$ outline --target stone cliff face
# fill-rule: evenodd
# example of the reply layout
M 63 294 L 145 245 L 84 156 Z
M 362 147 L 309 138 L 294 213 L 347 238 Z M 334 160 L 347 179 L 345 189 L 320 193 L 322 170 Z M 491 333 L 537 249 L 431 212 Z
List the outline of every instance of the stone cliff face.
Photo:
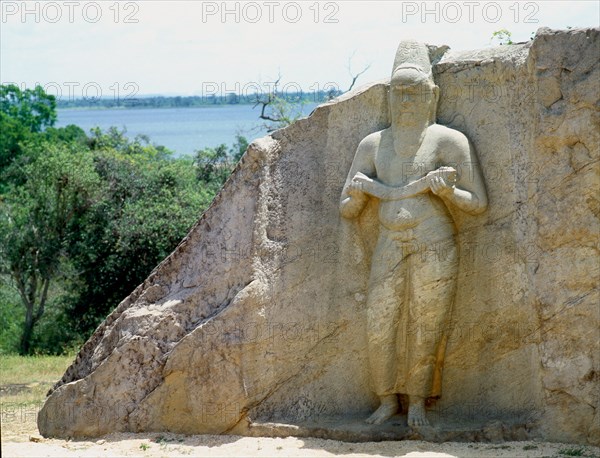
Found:
M 389 125 L 388 85 L 385 81 L 368 85 L 316 109 L 310 117 L 253 143 L 217 198 L 178 247 L 98 328 L 46 401 L 38 420 L 41 433 L 47 436 L 95 436 L 115 431 L 157 431 L 253 434 L 253 426 L 267 423 L 318 424 L 332 418 L 363 418 L 378 404 L 371 390 L 366 349 L 365 296 L 372 248 L 377 236 L 375 200 L 358 222 L 342 220 L 338 211 L 339 197 L 358 144 L 363 137 Z M 557 31 L 541 29 L 532 43 L 459 53 L 432 48 L 435 79 L 441 90 L 438 122 L 463 132 L 475 146 L 490 198 L 487 213 L 475 217 L 456 212 L 461 255 L 458 288 L 444 370 L 443 395 L 429 413 L 432 424 L 522 424 L 526 435 L 559 441 L 599 443 L 598 390 L 600 373 L 599 260 L 599 166 L 600 32 L 596 29 Z M 438 332 L 419 328 L 414 332 Z

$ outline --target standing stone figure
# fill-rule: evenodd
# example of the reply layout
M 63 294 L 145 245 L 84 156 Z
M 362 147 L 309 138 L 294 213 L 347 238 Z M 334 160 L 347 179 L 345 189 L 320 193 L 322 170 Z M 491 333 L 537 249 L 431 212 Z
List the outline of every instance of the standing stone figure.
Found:
M 365 421 L 372 424 L 381 424 L 399 411 L 399 394 L 408 395 L 408 426 L 426 426 L 425 402 L 429 398 L 439 398 L 441 394 L 441 374 L 446 344 L 447 328 L 455 296 L 458 265 L 458 249 L 456 241 L 456 228 L 449 207 L 477 215 L 487 208 L 487 196 L 474 149 L 464 134 L 455 130 L 435 123 L 439 89 L 433 81 L 427 46 L 407 40 L 399 45 L 390 82 L 389 102 L 391 114 L 391 126 L 367 136 L 360 142 L 341 196 L 340 212 L 344 218 L 358 217 L 371 197 L 379 199 L 379 236 L 372 258 L 367 300 L 367 324 L 370 371 L 374 389 L 380 400 L 380 407 Z

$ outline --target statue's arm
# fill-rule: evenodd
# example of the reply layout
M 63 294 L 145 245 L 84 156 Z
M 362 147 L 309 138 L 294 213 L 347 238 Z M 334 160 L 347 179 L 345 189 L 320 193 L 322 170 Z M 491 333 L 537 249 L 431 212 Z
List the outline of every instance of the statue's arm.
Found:
M 360 172 L 366 176 L 374 176 L 376 173 L 373 160 L 373 154 L 374 148 L 373 141 L 370 137 L 366 137 L 359 145 L 342 191 L 340 202 L 340 214 L 345 218 L 355 218 L 361 213 L 368 201 L 369 197 L 353 179 L 356 174 Z
M 463 134 L 455 131 L 453 140 L 445 151 L 443 160 L 447 163 L 457 164 L 459 171 L 458 181 L 452 186 L 434 173 L 427 174 L 431 191 L 463 211 L 472 214 L 479 214 L 486 210 L 488 203 L 487 194 L 482 173 L 474 147 Z
M 370 177 L 359 171 L 354 176 L 349 186 L 366 194 L 382 200 L 392 200 L 400 197 L 395 197 L 400 189 L 395 187 L 389 186 L 375 179 Z
M 415 196 L 422 193 L 430 191 L 430 175 L 411 182 L 406 185 L 396 187 L 387 185 L 369 177 L 359 172 L 357 172 L 353 179 L 353 183 L 361 190 L 366 193 L 382 200 L 397 200 Z M 458 172 L 452 167 L 443 166 L 430 173 L 442 178 L 449 183 L 455 183 Z

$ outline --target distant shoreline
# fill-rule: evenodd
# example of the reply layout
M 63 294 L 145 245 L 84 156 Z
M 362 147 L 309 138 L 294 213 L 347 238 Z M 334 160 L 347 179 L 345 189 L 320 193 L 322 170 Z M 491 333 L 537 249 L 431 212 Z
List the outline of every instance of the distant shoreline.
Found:
M 231 93 L 226 95 L 196 96 L 160 96 L 113 98 L 103 98 L 91 99 L 81 98 L 65 100 L 56 99 L 56 108 L 62 110 L 104 110 L 108 109 L 119 110 L 130 110 L 176 108 L 195 108 L 225 106 L 255 106 L 260 109 L 265 100 L 262 96 L 258 104 L 256 99 L 257 95 L 244 95 Z M 320 91 L 311 93 L 295 92 L 297 93 L 275 94 L 278 102 L 282 101 L 291 105 L 318 104 L 326 102 L 339 95 L 339 91 L 329 92 Z
M 96 110 L 100 111 L 109 110 L 139 110 L 162 109 L 183 109 L 206 108 L 226 107 L 232 104 L 210 104 L 190 106 L 125 106 L 121 105 L 115 106 L 99 106 L 95 105 L 83 106 L 62 106 L 57 103 L 57 110 L 66 111 L 73 111 Z M 243 106 L 250 106 L 254 104 L 250 103 L 240 103 L 234 105 Z

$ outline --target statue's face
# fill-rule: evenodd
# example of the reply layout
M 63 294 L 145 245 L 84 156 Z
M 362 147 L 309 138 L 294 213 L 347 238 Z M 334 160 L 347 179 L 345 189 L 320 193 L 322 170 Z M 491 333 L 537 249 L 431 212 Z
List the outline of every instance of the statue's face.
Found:
M 390 93 L 390 104 L 393 120 L 404 125 L 419 125 L 435 116 L 435 112 L 437 100 L 436 86 L 429 84 L 418 84 L 409 86 L 396 84 L 391 86 Z

